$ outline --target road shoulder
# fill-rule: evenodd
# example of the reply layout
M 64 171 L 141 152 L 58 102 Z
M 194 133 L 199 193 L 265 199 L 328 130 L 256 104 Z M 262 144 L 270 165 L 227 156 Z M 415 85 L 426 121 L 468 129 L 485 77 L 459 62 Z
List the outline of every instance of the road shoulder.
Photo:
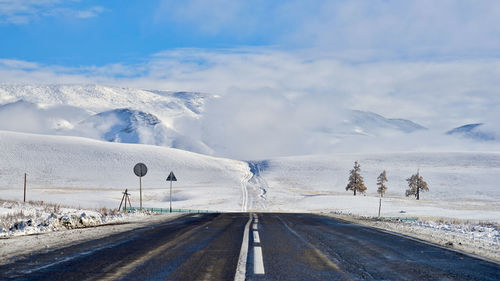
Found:
M 321 213 L 321 215 L 354 223 L 405 236 L 405 237 L 412 238 L 429 243 L 437 246 L 467 254 L 481 259 L 500 264 L 500 243 L 497 241 L 483 241 L 472 236 L 467 236 L 460 233 L 455 233 L 440 229 L 436 229 L 419 227 L 415 227 L 415 225 L 399 221 L 382 221 L 371 218 L 358 217 L 354 216 L 335 214 L 330 214 Z
M 147 227 L 151 225 L 169 221 L 177 219 L 185 214 L 158 214 L 156 215 L 150 215 L 142 217 L 135 217 L 117 224 L 102 225 L 95 227 L 82 228 L 43 233 L 34 235 L 16 236 L 4 239 L 0 239 L 0 265 L 8 264 L 16 261 L 28 255 L 39 252 L 41 253 L 50 251 L 88 241 L 97 239 L 135 229 Z

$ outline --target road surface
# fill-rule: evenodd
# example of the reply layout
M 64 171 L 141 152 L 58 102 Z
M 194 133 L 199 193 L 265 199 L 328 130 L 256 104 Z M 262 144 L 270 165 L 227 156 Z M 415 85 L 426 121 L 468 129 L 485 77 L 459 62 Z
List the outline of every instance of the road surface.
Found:
M 310 214 L 246 213 L 226 213 L 222 214 L 190 214 L 169 222 L 122 233 L 45 253 L 33 253 L 13 263 L 0 266 L 0 280 L 202 280 L 500 280 L 500 265 L 400 236 L 327 217 Z

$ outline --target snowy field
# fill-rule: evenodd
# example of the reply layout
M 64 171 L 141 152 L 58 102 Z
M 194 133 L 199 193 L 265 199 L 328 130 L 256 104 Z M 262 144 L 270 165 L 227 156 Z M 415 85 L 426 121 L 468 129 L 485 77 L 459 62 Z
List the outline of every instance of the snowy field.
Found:
M 500 222 L 500 187 L 498 183 L 500 172 L 500 153 L 479 153 L 475 152 L 447 153 L 340 154 L 317 156 L 289 157 L 257 162 L 252 167 L 252 172 L 261 172 L 253 179 L 249 165 L 245 162 L 207 156 L 170 148 L 136 144 L 118 144 L 73 137 L 38 135 L 8 132 L 0 132 L 2 162 L 0 168 L 1 177 L 0 188 L 3 199 L 22 200 L 24 171 L 28 174 L 28 200 L 39 200 L 77 207 L 94 208 L 118 208 L 124 188 L 129 188 L 133 205 L 138 207 L 139 191 L 139 181 L 132 171 L 133 166 L 140 161 L 149 167 L 148 174 L 142 179 L 144 207 L 166 208 L 169 204 L 169 185 L 165 178 L 173 170 L 178 180 L 173 185 L 173 207 L 227 211 L 255 210 L 259 211 L 314 212 L 338 211 L 366 216 L 376 216 L 378 211 L 378 198 L 375 181 L 377 176 L 385 169 L 388 177 L 388 191 L 382 202 L 382 216 L 435 217 Z M 366 196 L 355 196 L 345 190 L 349 171 L 356 160 L 361 164 L 361 173 L 368 188 Z M 423 193 L 419 201 L 403 195 L 407 186 L 406 179 L 418 169 L 429 185 L 430 192 Z
M 143 207 L 167 208 L 169 204 L 169 184 L 166 179 L 170 171 L 174 172 L 178 181 L 173 183 L 173 208 L 184 208 L 235 211 L 241 211 L 245 183 L 250 176 L 248 165 L 244 162 L 212 157 L 174 149 L 149 145 L 110 143 L 75 137 L 35 135 L 0 131 L 0 154 L 2 158 L 0 166 L 0 190 L 2 199 L 23 200 L 24 173 L 27 172 L 27 200 L 38 200 L 71 206 L 89 208 L 118 208 L 123 191 L 127 188 L 131 194 L 132 206 L 139 206 L 139 179 L 133 172 L 134 165 L 139 162 L 145 163 L 149 169 L 147 175 L 142 178 L 143 196 Z
M 366 216 L 377 216 L 379 199 L 377 193 L 376 178 L 385 168 L 388 179 L 388 189 L 386 195 L 382 200 L 382 216 L 437 217 L 500 222 L 500 153 L 478 153 L 474 152 L 452 153 L 416 153 L 352 154 L 341 154 L 320 156 L 289 157 L 257 162 L 261 176 L 255 188 L 260 188 L 260 197 L 256 205 L 268 211 L 315 211 L 319 212 L 336 211 Z M 355 160 L 361 164 L 361 174 L 364 178 L 367 189 L 366 196 L 353 196 L 352 192 L 345 191 L 349 172 Z M 407 185 L 406 179 L 418 170 L 429 185 L 430 191 L 422 194 L 420 201 L 404 196 Z

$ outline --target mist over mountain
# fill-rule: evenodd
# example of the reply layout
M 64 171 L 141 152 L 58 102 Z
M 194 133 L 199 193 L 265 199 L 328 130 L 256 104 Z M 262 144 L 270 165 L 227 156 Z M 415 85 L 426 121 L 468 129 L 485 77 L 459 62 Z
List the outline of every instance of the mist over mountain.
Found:
M 425 130 L 425 127 L 409 120 L 404 119 L 392 118 L 386 118 L 378 114 L 371 112 L 356 110 L 351 110 L 348 115 L 348 119 L 344 121 L 344 125 L 348 128 L 353 129 L 355 133 L 366 135 L 371 135 L 376 136 L 388 131 L 402 132 L 407 133 L 411 133 L 420 130 Z
M 449 135 L 454 135 L 480 141 L 493 141 L 497 139 L 494 132 L 488 130 L 483 123 L 475 123 L 473 124 L 468 124 L 458 127 L 457 127 L 445 133 Z
M 481 129 L 482 124 L 472 124 L 453 129 L 446 134 L 435 132 L 411 120 L 399 118 L 387 118 L 374 112 L 333 107 L 321 100 L 296 101 L 274 95 L 228 96 L 190 92 L 175 92 L 113 87 L 97 85 L 0 85 L 0 130 L 59 135 L 79 136 L 112 142 L 146 144 L 176 148 L 206 154 L 242 159 L 249 159 L 261 157 L 328 153 L 335 152 L 377 151 L 389 149 L 412 150 L 423 145 L 436 146 L 436 138 L 449 137 L 444 143 L 448 146 L 460 136 L 475 140 L 493 140 L 494 136 Z
M 159 136 L 166 135 L 166 132 L 159 132 L 167 129 L 156 116 L 145 112 L 124 108 L 126 109 L 116 109 L 96 114 L 78 123 L 77 127 L 80 130 L 89 130 L 103 131 L 99 137 L 109 142 L 132 143 L 147 143 L 150 141 L 145 139 L 145 134 L 152 136 Z M 162 141 L 160 140 L 149 144 L 162 145 Z

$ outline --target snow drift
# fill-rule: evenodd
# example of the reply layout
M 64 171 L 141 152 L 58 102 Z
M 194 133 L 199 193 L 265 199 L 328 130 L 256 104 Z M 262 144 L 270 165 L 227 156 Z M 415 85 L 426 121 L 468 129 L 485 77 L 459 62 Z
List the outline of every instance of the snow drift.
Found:
M 0 153 L 2 160 L 0 167 L 1 178 L 0 187 L 3 199 L 22 199 L 23 172 L 28 173 L 28 200 L 42 200 L 67 205 L 87 207 L 118 207 L 123 191 L 127 188 L 132 194 L 133 205 L 138 206 L 139 192 L 139 182 L 133 171 L 133 166 L 140 161 L 148 165 L 148 174 L 142 178 L 144 206 L 159 207 L 168 207 L 169 186 L 165 179 L 172 170 L 179 181 L 174 184 L 174 203 L 176 208 L 185 208 L 241 211 L 242 184 L 250 173 L 247 163 L 233 160 L 212 157 L 175 149 L 147 145 L 110 143 L 75 137 L 37 135 L 0 131 Z

